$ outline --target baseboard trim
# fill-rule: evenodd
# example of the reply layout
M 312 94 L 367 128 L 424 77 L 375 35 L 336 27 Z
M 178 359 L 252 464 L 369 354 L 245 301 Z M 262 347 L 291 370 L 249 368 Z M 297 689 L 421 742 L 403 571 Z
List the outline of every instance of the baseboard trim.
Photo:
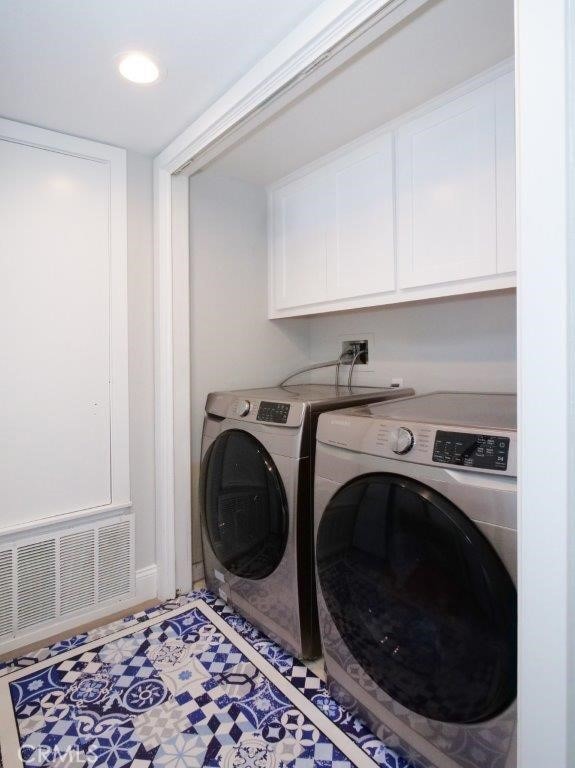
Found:
M 138 603 L 153 599 L 157 597 L 157 568 L 156 563 L 136 571 L 135 580 L 135 594 L 136 602 Z

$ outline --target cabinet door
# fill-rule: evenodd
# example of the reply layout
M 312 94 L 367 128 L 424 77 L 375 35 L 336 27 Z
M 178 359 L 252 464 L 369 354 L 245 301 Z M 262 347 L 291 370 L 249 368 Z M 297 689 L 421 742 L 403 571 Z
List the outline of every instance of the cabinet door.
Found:
M 497 148 L 497 273 L 513 272 L 516 268 L 516 218 L 515 214 L 516 198 L 515 175 L 516 171 L 515 154 L 515 114 L 514 91 L 514 73 L 512 72 L 499 78 L 496 82 Z
M 328 297 L 336 299 L 388 292 L 395 289 L 394 216 L 393 185 L 393 140 L 391 134 L 386 134 L 348 154 L 330 166 L 330 220 L 328 252 Z
M 274 294 L 273 305 L 277 310 L 311 304 L 326 300 L 326 251 L 327 247 L 326 218 L 326 203 L 328 195 L 327 175 L 323 172 L 314 173 L 275 191 L 272 198 L 274 229 L 274 242 L 272 262 Z
M 397 162 L 398 206 L 398 259 L 400 288 L 414 287 L 475 278 L 497 273 L 495 84 L 491 83 L 407 123 L 398 133 Z

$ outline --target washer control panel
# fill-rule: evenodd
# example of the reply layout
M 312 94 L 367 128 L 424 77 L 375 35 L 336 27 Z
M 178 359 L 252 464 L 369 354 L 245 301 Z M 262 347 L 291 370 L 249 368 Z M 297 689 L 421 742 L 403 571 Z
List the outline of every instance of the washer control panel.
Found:
M 237 402 L 236 410 L 236 414 L 241 417 L 247 416 L 250 412 L 251 408 L 251 404 L 249 400 L 241 400 Z
M 434 462 L 481 469 L 505 471 L 507 469 L 510 441 L 508 437 L 444 431 L 438 430 L 435 436 L 432 458 Z
M 391 440 L 391 445 L 393 452 L 400 456 L 406 454 L 414 447 L 414 436 L 412 431 L 405 427 L 400 427 L 392 433 Z
M 488 473 L 516 477 L 517 465 L 516 432 L 504 430 L 498 433 L 471 427 L 459 429 L 445 425 L 416 422 L 400 422 L 389 419 L 366 418 L 361 414 L 358 418 L 351 410 L 322 414 L 319 420 L 317 438 L 319 442 L 353 451 L 401 461 L 459 471 Z
M 288 419 L 290 408 L 290 403 L 277 403 L 265 401 L 261 401 L 257 415 L 257 420 L 273 423 L 282 424 L 286 424 Z

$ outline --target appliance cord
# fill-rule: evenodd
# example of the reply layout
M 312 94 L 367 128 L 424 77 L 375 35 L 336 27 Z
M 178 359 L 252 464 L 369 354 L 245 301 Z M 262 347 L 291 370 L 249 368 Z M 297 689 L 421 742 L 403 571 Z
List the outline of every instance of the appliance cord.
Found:
M 343 361 L 343 358 L 350 355 L 349 349 L 341 353 L 337 361 L 335 375 L 335 384 L 336 392 L 339 391 L 340 368 Z
M 364 350 L 360 349 L 355 353 L 351 362 L 350 367 L 348 378 L 348 389 L 351 393 L 352 378 L 354 369 L 357 359 L 363 354 L 364 354 Z
M 280 382 L 279 387 L 283 387 L 288 381 L 297 376 L 304 373 L 315 370 L 329 367 L 338 366 L 340 363 L 341 355 L 338 359 L 330 361 L 319 363 L 314 364 L 300 369 L 290 374 Z

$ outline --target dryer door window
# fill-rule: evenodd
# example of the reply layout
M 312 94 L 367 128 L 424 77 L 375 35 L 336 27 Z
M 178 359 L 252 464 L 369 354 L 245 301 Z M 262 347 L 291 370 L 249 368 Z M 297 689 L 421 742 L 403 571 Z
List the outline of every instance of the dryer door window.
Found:
M 322 516 L 317 539 L 317 564 L 322 595 L 342 639 L 359 665 L 386 693 L 409 710 L 432 719 L 449 723 L 476 723 L 490 719 L 508 707 L 516 698 L 516 666 L 517 600 L 515 587 L 496 551 L 471 520 L 443 496 L 420 483 L 397 475 L 383 474 L 360 477 L 335 494 Z
M 205 529 L 214 554 L 225 569 L 238 576 L 250 579 L 261 579 L 272 573 L 280 563 L 287 543 L 288 527 L 288 515 L 285 491 L 277 469 L 270 455 L 259 441 L 246 431 L 230 430 L 219 435 L 209 449 L 202 470 L 203 507 Z

